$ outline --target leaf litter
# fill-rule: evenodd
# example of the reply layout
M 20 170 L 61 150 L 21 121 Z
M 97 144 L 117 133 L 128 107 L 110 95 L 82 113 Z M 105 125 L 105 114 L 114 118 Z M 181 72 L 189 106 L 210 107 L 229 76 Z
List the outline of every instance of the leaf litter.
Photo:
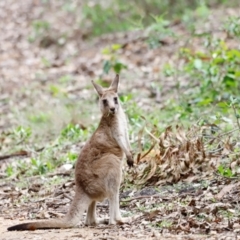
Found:
M 147 130 L 153 140 L 157 142 L 154 148 L 146 153 L 142 153 L 143 157 L 139 161 L 137 168 L 132 171 L 131 175 L 128 179 L 133 183 L 142 187 L 155 186 L 154 194 L 133 197 L 127 200 L 131 205 L 135 204 L 145 212 L 141 218 L 145 221 L 159 228 L 159 232 L 165 233 L 168 232 L 177 234 L 182 233 L 215 234 L 219 234 L 227 231 L 236 233 L 231 237 L 236 237 L 239 232 L 239 208 L 238 204 L 239 194 L 239 182 L 238 177 L 229 178 L 225 178 L 217 174 L 218 167 L 228 159 L 229 168 L 239 165 L 231 163 L 238 161 L 238 157 L 231 158 L 238 148 L 236 144 L 236 139 L 239 129 L 225 133 L 212 133 L 211 128 L 214 126 L 204 125 L 202 126 L 193 126 L 187 129 L 179 126 L 174 127 L 172 126 L 167 127 L 159 137 L 153 135 Z
M 239 160 L 235 150 L 238 144 L 231 134 L 236 132 L 212 134 L 212 130 L 219 126 L 193 126 L 187 130 L 180 126 L 169 126 L 159 136 L 151 133 L 152 145 L 146 152 L 140 151 L 137 155 L 139 164 L 132 170 L 127 170 L 120 197 L 121 210 L 123 215 L 137 216 L 132 223 L 119 226 L 99 226 L 95 228 L 86 228 L 81 225 L 80 229 L 41 231 L 33 233 L 18 233 L 17 237 L 6 232 L 6 228 L 16 220 L 37 219 L 60 217 L 66 213 L 74 193 L 73 173 L 64 167 L 44 176 L 36 176 L 22 179 L 20 175 L 6 178 L 5 172 L 7 161 L 28 161 L 26 155 L 37 154 L 19 141 L 19 148 L 13 148 L 15 142 L 8 137 L 12 127 L 24 122 L 23 113 L 29 109 L 38 111 L 49 104 L 49 112 L 56 110 L 64 101 L 54 98 L 55 95 L 65 95 L 74 102 L 92 97 L 87 88 L 89 80 L 103 75 L 102 65 L 106 58 L 100 51 L 110 44 L 120 44 L 119 57 L 122 62 L 128 65 L 127 73 L 136 81 L 126 81 L 123 86 L 126 93 L 132 89 L 143 92 L 136 100 L 144 110 L 148 110 L 153 99 L 149 97 L 149 93 L 156 97 L 156 101 L 162 105 L 168 97 L 169 90 L 175 84 L 170 81 L 164 84 L 163 94 L 153 91 L 150 83 L 161 71 L 165 62 L 178 61 L 175 52 L 186 43 L 185 39 L 178 42 L 170 38 L 164 41 L 164 48 L 150 50 L 145 43 L 145 33 L 141 31 L 106 35 L 91 42 L 82 40 L 83 31 L 70 31 L 70 38 L 60 47 L 56 44 L 63 34 L 76 22 L 72 14 L 60 12 L 61 3 L 50 2 L 47 9 L 37 1 L 26 1 L 22 3 L 11 0 L 0 2 L 1 30 L 7 34 L 1 34 L 0 79 L 0 112 L 1 146 L 1 156 L 13 156 L 10 160 L 2 160 L 0 168 L 0 214 L 2 225 L 3 239 L 43 239 L 65 239 L 70 237 L 74 239 L 213 239 L 239 239 L 240 226 L 239 217 L 239 199 L 240 189 L 237 177 L 227 178 L 215 173 L 219 165 L 230 159 L 228 168 L 238 173 Z M 40 18 L 44 11 L 45 19 L 55 26 L 52 32 L 48 32 L 32 44 L 26 40 L 33 33 L 31 22 Z M 57 117 L 53 119 L 56 134 L 66 122 L 76 121 L 76 116 L 65 117 L 66 111 L 58 108 Z M 224 10 L 216 10 L 208 26 L 209 29 L 218 29 L 216 18 L 222 18 Z M 108 201 L 98 204 L 98 216 L 108 217 Z M 56 87 L 56 80 L 67 75 L 62 81 L 69 79 L 71 84 L 63 87 Z M 173 30 L 183 37 L 186 33 L 182 27 L 175 25 Z M 46 139 L 55 139 L 50 137 L 50 132 L 38 143 L 37 148 L 41 149 Z M 197 38 L 191 42 L 193 50 L 201 45 Z M 226 9 L 227 13 L 238 13 L 237 9 Z M 136 188 L 128 190 L 128 183 L 133 184 Z M 53 17 L 52 10 L 56 10 L 57 15 Z M 109 82 L 108 77 L 103 76 L 103 80 Z M 79 144 L 74 144 L 73 148 L 79 148 Z M 59 21 L 59 19 L 68 19 L 68 21 Z M 182 84 L 188 84 L 182 80 Z
M 141 165 L 140 166 L 142 174 L 135 179 L 140 179 L 139 184 L 143 184 L 146 182 L 158 185 L 169 182 L 170 183 L 178 182 L 179 180 L 192 181 L 194 176 L 197 178 L 199 173 L 209 175 L 215 172 L 224 159 L 231 158 L 231 154 L 234 154 L 235 137 L 231 141 L 228 135 L 220 138 L 213 135 L 206 135 L 206 131 L 211 131 L 211 126 L 193 126 L 186 130 L 177 125 L 175 128 L 171 126 L 167 127 L 158 139 L 155 135 L 153 141 L 157 141 L 157 145 L 151 151 L 144 154 L 140 161 Z M 155 180 L 156 182 L 151 182 L 151 179 Z M 144 163 L 146 167 L 141 167 Z M 209 144 L 209 139 L 211 140 L 211 144 Z M 235 166 L 235 163 L 230 165 Z M 229 148 L 230 145 L 234 147 Z M 238 129 L 234 130 L 238 132 Z M 150 137 L 153 137 L 152 133 Z M 235 161 L 239 161 L 236 158 Z

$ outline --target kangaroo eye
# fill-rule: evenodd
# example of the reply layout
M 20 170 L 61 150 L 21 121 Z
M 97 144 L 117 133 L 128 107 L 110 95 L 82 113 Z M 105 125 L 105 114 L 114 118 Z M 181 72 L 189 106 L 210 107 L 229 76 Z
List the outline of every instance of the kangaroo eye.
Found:
M 107 99 L 103 99 L 102 101 L 105 107 L 106 105 L 107 107 L 108 103 Z
M 116 105 L 118 102 L 118 101 L 117 97 L 114 97 L 114 101 Z

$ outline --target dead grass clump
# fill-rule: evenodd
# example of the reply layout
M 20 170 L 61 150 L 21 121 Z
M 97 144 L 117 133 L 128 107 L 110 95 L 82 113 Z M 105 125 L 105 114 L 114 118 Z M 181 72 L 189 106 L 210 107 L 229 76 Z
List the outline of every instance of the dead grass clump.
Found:
M 178 126 L 174 127 L 170 126 L 166 128 L 159 138 L 147 131 L 154 139 L 158 143 L 144 154 L 139 154 L 137 171 L 133 174 L 136 174 L 135 178 L 137 184 L 154 184 L 159 185 L 168 182 L 173 183 L 181 180 L 192 181 L 200 176 L 206 176 L 211 174 L 216 171 L 218 167 L 222 162 L 227 160 L 229 162 L 229 166 L 235 166 L 233 158 L 231 157 L 236 145 L 236 141 L 232 140 L 226 133 L 218 133 L 219 129 L 216 125 L 210 125 L 206 126 L 193 126 L 187 129 L 183 129 L 183 127 Z

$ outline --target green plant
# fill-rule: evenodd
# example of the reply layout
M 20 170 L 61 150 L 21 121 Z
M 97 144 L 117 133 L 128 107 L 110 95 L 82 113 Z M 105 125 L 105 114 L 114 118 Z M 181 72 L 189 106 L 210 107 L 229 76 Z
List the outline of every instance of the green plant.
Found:
M 6 169 L 6 173 L 8 177 L 12 176 L 14 173 L 14 169 L 12 165 L 8 165 Z
M 165 40 L 166 37 L 176 37 L 173 31 L 169 28 L 170 22 L 170 21 L 165 19 L 164 16 L 166 15 L 162 14 L 164 15 L 156 16 L 152 15 L 152 17 L 154 20 L 154 22 L 148 26 L 146 30 L 147 32 L 147 41 L 150 47 L 150 48 L 154 48 L 159 47 L 160 44 L 161 46 L 161 42 Z
M 85 139 L 88 133 L 87 130 L 84 130 L 78 125 L 77 124 L 75 125 L 71 123 L 70 122 L 61 132 L 60 141 L 67 140 L 76 141 L 80 139 L 81 137 L 81 140 Z
M 53 168 L 53 167 L 50 161 L 44 161 L 44 162 L 39 159 L 32 158 L 31 160 L 32 170 L 32 174 L 37 175 L 42 175 L 46 173 Z
M 70 75 L 65 75 L 63 76 L 62 76 L 57 80 L 61 83 L 68 83 L 72 80 L 72 76 Z
M 232 16 L 234 17 L 229 17 L 228 21 L 225 23 L 224 27 L 227 32 L 229 36 L 234 37 L 240 37 L 240 17 L 238 17 Z
M 113 69 L 115 73 L 117 73 L 119 74 L 122 70 L 127 68 L 127 66 L 119 61 L 117 56 L 117 52 L 121 47 L 121 45 L 117 44 L 110 45 L 112 46 L 103 49 L 102 53 L 108 57 L 108 60 L 105 61 L 103 67 L 104 73 L 108 74 L 111 69 Z
M 31 42 L 33 42 L 38 38 L 41 36 L 42 36 L 50 29 L 50 25 L 49 22 L 42 20 L 36 20 L 32 22 L 32 29 L 33 29 L 31 34 L 30 35 L 28 40 Z
M 32 114 L 28 117 L 31 122 L 36 123 L 43 123 L 48 121 L 49 119 L 49 118 L 48 114 L 46 114 L 42 112 L 40 113 L 38 113 L 34 115 L 35 114 Z
M 77 159 L 79 154 L 70 152 L 68 152 L 67 155 L 67 160 L 71 162 L 75 162 Z
M 156 227 L 159 228 L 170 228 L 172 225 L 173 224 L 171 220 L 163 220 L 163 221 L 156 223 Z
M 225 165 L 220 165 L 218 168 L 218 173 L 224 177 L 230 177 L 230 178 L 234 176 L 234 174 L 233 174 L 231 169 L 227 167 L 223 166 Z
M 83 7 L 83 20 L 81 24 L 83 27 L 86 23 L 87 24 L 91 26 L 93 35 L 99 35 L 105 33 L 117 31 L 121 31 L 129 29 L 129 25 L 126 21 L 122 21 L 122 16 L 120 15 L 115 16 L 117 15 L 113 9 L 112 2 L 110 6 L 105 6 L 105 8 L 102 4 L 98 3 L 95 3 L 97 4 L 84 4 Z
M 82 9 L 83 16 L 80 24 L 82 29 L 86 28 L 91 34 L 92 37 L 111 32 L 118 32 L 141 28 L 142 29 L 152 25 L 152 16 L 161 16 L 165 15 L 166 20 L 172 20 L 182 18 L 186 25 L 195 32 L 195 28 L 194 24 L 197 18 L 203 20 L 209 15 L 209 8 L 218 4 L 232 5 L 233 6 L 238 4 L 238 1 L 233 1 L 217 0 L 213 1 L 185 0 L 174 1 L 142 0 L 136 0 L 125 2 L 118 0 L 111 0 L 106 3 L 104 2 L 98 2 L 84 1 Z M 68 11 L 75 12 L 76 7 L 75 4 L 70 3 L 66 3 L 64 8 Z M 166 32 L 166 28 L 161 29 Z
M 240 103 L 240 99 L 239 97 L 235 97 L 235 98 L 232 96 L 230 96 L 230 107 L 232 107 L 236 120 L 238 128 L 239 128 L 239 132 L 240 130 L 240 121 L 239 123 L 240 113 L 239 109 Z
M 233 212 L 229 211 L 230 210 L 226 210 L 220 209 L 222 210 L 219 210 L 220 215 L 221 215 L 226 218 L 230 220 L 230 218 L 231 220 L 234 216 Z
M 56 85 L 50 85 L 49 87 L 50 93 L 54 96 L 60 95 L 59 94 L 61 91 L 60 87 Z
M 12 134 L 13 136 L 16 140 L 16 141 L 21 142 L 25 141 L 29 139 L 32 133 L 32 129 L 29 127 L 18 126 L 18 127 L 14 129 Z
M 184 95 L 185 99 L 191 107 L 196 106 L 202 108 L 216 103 L 226 114 L 229 109 L 227 107 L 230 96 L 237 96 L 240 86 L 238 79 L 240 75 L 240 51 L 236 49 L 228 49 L 224 41 L 220 40 L 215 40 L 210 37 L 207 37 L 206 46 L 209 52 L 208 53 L 200 52 L 194 52 L 189 49 L 181 49 L 180 55 L 187 60 L 182 70 L 178 71 L 177 74 L 184 76 L 189 80 L 191 90 L 187 92 L 187 95 Z
M 199 1 L 194 11 L 190 8 L 185 8 L 183 13 L 182 18 L 183 23 L 187 26 L 188 30 L 192 33 L 195 34 L 196 30 L 196 21 L 198 21 L 200 20 L 201 22 L 205 20 L 210 13 L 209 9 L 205 1 Z
M 47 58 L 43 57 L 42 56 L 41 61 L 44 66 L 44 67 L 49 68 L 51 65 L 51 63 Z

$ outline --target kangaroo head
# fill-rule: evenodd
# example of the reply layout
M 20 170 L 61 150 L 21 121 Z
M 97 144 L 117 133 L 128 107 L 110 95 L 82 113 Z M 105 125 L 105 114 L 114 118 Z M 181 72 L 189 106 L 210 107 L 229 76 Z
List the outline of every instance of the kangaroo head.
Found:
M 92 81 L 92 83 L 99 96 L 99 102 L 101 111 L 103 115 L 112 115 L 116 114 L 119 108 L 118 97 L 118 91 L 119 75 L 117 74 L 113 81 L 108 89 L 104 89 L 99 85 Z

